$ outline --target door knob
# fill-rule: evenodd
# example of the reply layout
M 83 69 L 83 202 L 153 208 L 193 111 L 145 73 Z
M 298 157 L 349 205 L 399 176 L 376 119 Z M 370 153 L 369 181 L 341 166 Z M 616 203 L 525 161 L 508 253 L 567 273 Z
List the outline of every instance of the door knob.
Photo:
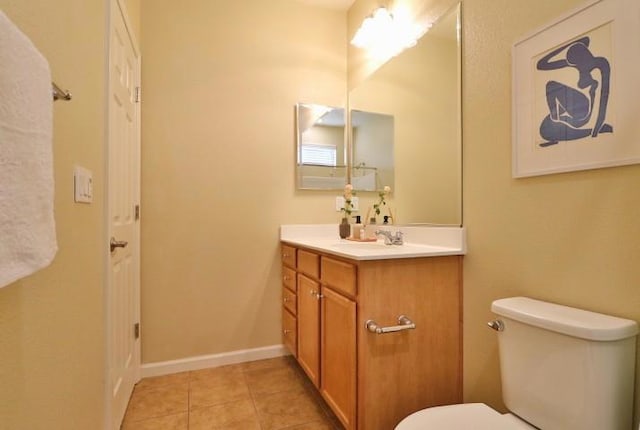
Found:
M 113 237 L 111 237 L 110 242 L 110 251 L 113 252 L 117 248 L 123 248 L 127 246 L 129 242 L 125 241 L 118 241 Z

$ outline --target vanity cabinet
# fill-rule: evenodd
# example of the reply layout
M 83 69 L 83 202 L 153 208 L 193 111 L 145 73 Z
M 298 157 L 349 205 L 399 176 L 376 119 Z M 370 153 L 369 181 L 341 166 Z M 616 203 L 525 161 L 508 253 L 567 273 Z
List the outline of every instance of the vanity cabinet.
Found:
M 282 335 L 283 343 L 289 350 L 294 357 L 297 357 L 297 341 L 298 337 L 297 328 L 297 287 L 296 258 L 297 252 L 296 248 L 282 244 L 281 248 L 282 270 L 282 282 L 283 288 L 282 299 L 283 303 L 282 314 Z
M 284 252 L 292 246 L 283 243 L 283 271 L 295 268 L 297 305 L 297 360 L 347 430 L 391 430 L 407 415 L 427 407 L 457 403 L 462 401 L 461 256 L 424 257 L 377 260 L 352 260 L 300 247 L 295 248 L 297 264 L 294 268 L 285 263 Z M 416 328 L 381 334 L 367 329 L 367 322 L 372 321 L 377 327 L 398 326 L 401 315 L 409 318 Z M 285 304 L 283 313 L 291 314 Z

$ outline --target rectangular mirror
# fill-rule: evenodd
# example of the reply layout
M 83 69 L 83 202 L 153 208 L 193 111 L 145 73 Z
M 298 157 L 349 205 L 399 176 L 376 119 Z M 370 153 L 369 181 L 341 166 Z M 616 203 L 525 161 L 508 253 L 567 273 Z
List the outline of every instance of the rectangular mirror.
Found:
M 345 109 L 323 105 L 298 103 L 296 107 L 297 164 L 297 187 L 301 189 L 322 190 L 342 190 L 347 182 L 347 167 L 345 139 Z
M 394 187 L 394 117 L 388 114 L 351 110 L 351 138 L 352 144 L 351 183 L 356 191 L 373 191 L 380 190 L 385 186 Z
M 437 21 L 415 46 L 404 51 L 381 66 L 360 84 L 349 92 L 349 105 L 353 124 L 363 111 L 383 113 L 393 119 L 393 133 L 392 156 L 379 149 L 380 155 L 385 160 L 364 161 L 366 167 L 380 167 L 379 163 L 388 162 L 395 167 L 392 178 L 383 178 L 380 174 L 377 190 L 386 185 L 392 186 L 392 204 L 397 217 L 397 223 L 403 224 L 420 223 L 455 225 L 462 225 L 462 155 L 461 122 L 461 41 L 459 33 L 460 6 L 457 5 Z M 356 169 L 360 160 L 357 155 L 366 144 L 358 129 L 354 128 L 351 140 L 353 147 L 353 179 L 359 175 Z

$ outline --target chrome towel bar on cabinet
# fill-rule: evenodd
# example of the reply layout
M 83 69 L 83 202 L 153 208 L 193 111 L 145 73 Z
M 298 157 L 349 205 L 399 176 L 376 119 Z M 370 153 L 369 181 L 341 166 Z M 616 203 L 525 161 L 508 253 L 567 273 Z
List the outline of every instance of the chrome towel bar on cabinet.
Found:
M 380 327 L 375 321 L 370 319 L 365 322 L 365 326 L 369 332 L 377 334 L 383 334 L 407 330 L 415 329 L 416 325 L 409 318 L 404 315 L 398 316 L 398 325 L 385 327 Z

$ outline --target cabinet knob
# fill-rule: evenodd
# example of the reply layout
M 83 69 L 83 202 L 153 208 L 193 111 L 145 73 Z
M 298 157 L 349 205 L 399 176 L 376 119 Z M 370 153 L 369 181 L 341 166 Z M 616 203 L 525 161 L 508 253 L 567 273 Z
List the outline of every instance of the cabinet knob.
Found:
M 285 282 L 291 279 L 289 277 L 285 275 L 284 277 L 283 275 L 283 279 Z
M 283 334 L 287 335 L 287 334 L 291 333 L 291 330 L 285 329 L 284 331 L 283 329 Z
M 283 302 L 285 303 L 289 302 L 289 298 L 288 297 L 284 297 L 286 298 L 283 298 Z
M 312 296 L 319 300 L 320 299 L 324 297 L 324 296 L 317 291 L 314 290 L 310 290 L 309 292 L 311 296 Z

